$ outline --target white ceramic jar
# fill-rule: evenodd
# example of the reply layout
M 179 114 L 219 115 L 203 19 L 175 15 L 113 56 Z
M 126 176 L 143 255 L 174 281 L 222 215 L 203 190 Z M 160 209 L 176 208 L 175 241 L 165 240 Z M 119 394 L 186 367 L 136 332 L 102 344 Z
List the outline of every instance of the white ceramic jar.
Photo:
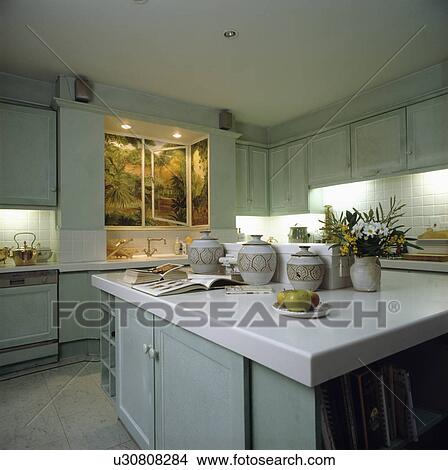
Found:
M 272 246 L 268 243 L 261 240 L 262 235 L 251 235 L 251 240 L 243 245 L 238 254 L 237 261 L 238 268 L 243 279 L 247 283 L 253 285 L 264 285 L 270 282 L 275 272 L 277 261 L 277 256 Z
M 294 289 L 298 289 L 317 290 L 320 286 L 324 278 L 325 272 L 325 265 L 319 256 L 309 251 L 310 246 L 299 246 L 300 250 L 291 256 L 287 263 L 287 275 L 290 282 Z
M 378 290 L 380 286 L 381 276 L 381 265 L 377 256 L 369 256 L 367 257 L 355 257 L 355 261 L 350 270 L 350 274 L 354 289 L 363 292 L 374 292 Z
M 219 257 L 220 258 L 224 256 L 224 249 L 217 239 L 210 236 L 211 231 L 201 231 L 201 238 L 193 240 L 188 250 L 188 256 L 189 262 L 194 273 L 205 274 L 218 273 L 220 269 Z

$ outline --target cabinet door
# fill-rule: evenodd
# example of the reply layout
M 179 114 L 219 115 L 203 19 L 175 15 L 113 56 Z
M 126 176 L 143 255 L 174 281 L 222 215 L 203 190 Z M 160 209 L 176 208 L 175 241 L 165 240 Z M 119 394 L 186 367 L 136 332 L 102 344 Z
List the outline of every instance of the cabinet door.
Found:
M 172 324 L 164 322 L 155 329 L 156 345 L 159 355 L 156 365 L 156 449 L 244 449 L 247 445 L 246 437 L 245 380 L 246 375 L 244 358 L 230 351 L 197 336 Z
M 312 187 L 328 185 L 344 182 L 349 180 L 351 175 L 350 162 L 350 129 L 348 125 L 340 128 L 335 129 L 319 134 L 312 138 L 308 146 L 309 185 Z
M 304 139 L 292 144 L 288 147 L 289 167 L 289 182 L 288 211 L 291 214 L 306 212 L 308 209 L 308 185 L 307 162 L 307 150 L 306 139 Z
M 0 205 L 28 205 L 55 206 L 57 186 L 56 179 L 56 113 L 53 111 L 27 107 L 10 105 L 0 103 Z
M 368 177 L 380 175 L 386 175 L 406 169 L 406 125 L 405 110 L 401 109 L 357 122 L 351 125 L 352 172 L 354 177 Z
M 288 153 L 287 145 L 270 150 L 269 157 L 269 168 L 270 190 L 270 213 L 273 215 L 279 215 L 288 213 L 289 185 L 289 176 Z
M 30 344 L 57 339 L 57 328 L 54 322 L 57 318 L 57 312 L 54 307 L 53 303 L 57 301 L 57 286 L 53 284 L 22 287 L 15 287 L 0 289 L 0 349 L 8 348 L 25 344 Z
M 439 97 L 420 103 L 414 105 L 407 108 L 408 152 L 408 169 L 426 168 L 436 166 L 448 166 L 448 95 L 444 95 Z
M 87 272 L 65 273 L 61 273 L 59 277 L 59 297 L 61 301 L 59 319 L 60 331 L 59 335 L 61 344 L 73 341 L 89 339 L 98 339 L 100 335 L 100 328 L 96 324 L 102 315 L 100 305 L 94 304 L 100 301 L 101 295 L 99 290 L 92 286 L 91 281 L 91 277 L 95 272 Z M 85 310 L 78 306 L 80 302 L 88 302 L 93 303 L 89 306 L 85 303 Z M 81 324 L 76 317 L 81 315 L 86 320 L 86 324 Z M 71 301 L 74 305 L 69 305 Z M 67 302 L 66 304 L 61 302 Z
M 236 149 L 236 215 L 247 215 L 248 211 L 249 197 L 249 151 L 248 146 L 237 146 Z
M 117 376 L 116 391 L 118 416 L 137 443 L 143 449 L 154 449 L 154 360 L 150 358 L 148 354 L 149 348 L 153 346 L 153 316 L 132 305 L 117 299 L 115 304 L 118 314 L 116 337 L 117 351 Z
M 249 210 L 251 215 L 269 215 L 268 187 L 268 154 L 266 150 L 254 147 L 250 147 L 249 152 Z

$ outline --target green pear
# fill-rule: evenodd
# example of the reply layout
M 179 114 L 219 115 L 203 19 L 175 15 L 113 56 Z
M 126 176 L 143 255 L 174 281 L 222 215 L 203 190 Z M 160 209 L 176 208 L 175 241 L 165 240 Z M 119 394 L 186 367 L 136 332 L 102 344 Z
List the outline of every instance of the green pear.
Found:
M 308 290 L 292 290 L 286 292 L 283 304 L 289 311 L 296 312 L 305 312 L 311 309 L 312 303 L 312 292 Z

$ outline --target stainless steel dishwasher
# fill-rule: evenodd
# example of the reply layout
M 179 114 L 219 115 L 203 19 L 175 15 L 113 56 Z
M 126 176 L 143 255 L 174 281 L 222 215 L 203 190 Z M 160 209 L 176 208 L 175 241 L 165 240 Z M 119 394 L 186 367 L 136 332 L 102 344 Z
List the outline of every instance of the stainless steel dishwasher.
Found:
M 42 270 L 40 271 L 25 271 L 0 274 L 0 374 L 18 370 L 26 367 L 58 361 L 58 310 L 57 306 L 58 294 L 58 272 L 54 270 Z

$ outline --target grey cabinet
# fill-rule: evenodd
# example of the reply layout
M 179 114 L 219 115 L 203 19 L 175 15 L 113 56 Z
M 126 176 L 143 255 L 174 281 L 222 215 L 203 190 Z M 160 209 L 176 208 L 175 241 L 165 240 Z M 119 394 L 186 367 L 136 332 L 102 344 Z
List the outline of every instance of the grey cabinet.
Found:
M 245 359 L 234 353 L 123 301 L 115 299 L 115 310 L 118 314 L 116 321 L 116 400 L 118 416 L 139 445 L 145 449 L 242 449 L 248 447 L 248 411 L 246 407 L 246 383 L 248 375 Z
M 448 95 L 444 95 L 411 106 L 407 108 L 407 127 L 408 149 L 408 169 L 423 169 L 433 167 L 448 166 Z
M 271 215 L 280 215 L 302 213 L 308 211 L 308 205 L 307 148 L 307 140 L 303 139 L 290 144 L 271 149 L 269 158 L 270 164 L 269 170 L 270 188 L 270 211 Z
M 57 328 L 54 322 L 57 317 L 57 311 L 53 308 L 54 304 L 57 300 L 57 288 L 56 284 L 47 284 L 43 285 L 38 285 L 22 287 L 13 287 L 0 289 L 0 350 L 17 346 L 42 342 L 57 339 Z
M 355 178 L 373 177 L 382 175 L 386 176 L 393 173 L 402 171 L 406 169 L 406 117 L 404 109 L 400 109 L 351 124 L 351 141 L 352 175 Z
M 100 291 L 92 286 L 91 281 L 91 276 L 97 273 L 90 271 L 83 272 L 61 273 L 59 277 L 59 286 L 60 312 L 59 316 L 60 334 L 59 332 L 60 343 L 65 343 L 82 340 L 98 340 L 100 336 L 100 330 L 98 322 L 102 315 L 101 309 L 99 305 L 101 298 Z M 86 322 L 78 321 L 82 315 Z M 80 303 L 84 303 L 84 309 Z
M 119 326 L 116 337 L 117 352 L 116 361 L 117 380 L 116 389 L 116 404 L 119 417 L 140 447 L 144 449 L 155 449 L 155 430 L 154 426 L 155 418 L 154 380 L 155 366 L 154 358 L 148 355 L 153 345 L 154 338 L 153 315 L 144 311 L 132 305 L 117 299 L 116 308 Z
M 267 150 L 253 146 L 237 145 L 236 150 L 236 215 L 269 215 L 268 189 L 268 154 Z
M 349 181 L 351 177 L 350 146 L 350 126 L 346 126 L 327 131 L 312 137 L 308 145 L 309 186 L 314 187 L 336 184 Z
M 0 103 L 0 205 L 27 206 L 56 206 L 57 202 L 56 139 L 56 115 L 55 111 Z
M 289 193 L 289 177 L 288 154 L 288 149 L 286 145 L 269 150 L 270 151 L 269 160 L 270 203 L 270 213 L 273 215 L 287 213 L 287 209 Z
M 248 445 L 247 438 L 248 434 L 245 405 L 245 359 L 238 355 L 179 327 L 163 321 L 155 330 L 155 342 L 158 353 L 155 378 L 156 388 L 156 449 L 244 449 Z

